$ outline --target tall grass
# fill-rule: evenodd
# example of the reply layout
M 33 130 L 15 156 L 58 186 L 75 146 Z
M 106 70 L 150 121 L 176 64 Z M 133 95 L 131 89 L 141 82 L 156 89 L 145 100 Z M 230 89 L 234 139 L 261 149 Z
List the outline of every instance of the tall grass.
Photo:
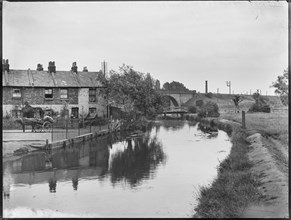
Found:
M 199 196 L 198 197 L 198 205 L 195 209 L 196 213 L 193 217 L 212 218 L 233 218 L 240 217 L 245 207 L 249 204 L 258 200 L 261 196 L 257 188 L 260 184 L 256 176 L 249 171 L 252 165 L 248 158 L 247 153 L 249 149 L 249 144 L 246 140 L 247 135 L 245 131 L 238 127 L 233 130 L 231 139 L 233 145 L 229 155 L 218 167 L 218 178 L 208 187 L 201 187 Z

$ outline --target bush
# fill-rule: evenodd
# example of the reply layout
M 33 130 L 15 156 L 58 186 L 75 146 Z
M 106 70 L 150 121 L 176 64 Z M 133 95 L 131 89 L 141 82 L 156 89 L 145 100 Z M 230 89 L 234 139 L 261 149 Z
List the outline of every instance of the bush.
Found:
M 201 107 L 202 107 L 204 103 L 203 100 L 197 100 L 196 102 L 196 106 Z
M 260 104 L 256 103 L 252 105 L 248 111 L 249 112 L 261 112 L 270 113 L 271 111 L 271 109 L 269 105 L 267 104 Z
M 198 117 L 202 118 L 207 117 L 219 117 L 220 113 L 219 115 L 219 109 L 217 104 L 213 102 L 210 101 L 208 102 L 204 105 L 202 107 L 199 111 L 198 113 Z
M 94 122 L 93 120 L 91 125 L 94 126 L 104 125 L 108 124 L 108 119 L 106 118 L 99 117 L 95 119 L 94 118 Z
M 211 99 L 213 98 L 213 93 L 209 92 L 210 93 L 206 93 L 205 96 Z
M 288 106 L 289 102 L 288 95 L 282 95 L 281 94 L 280 99 L 283 105 Z
M 188 108 L 188 112 L 191 113 L 197 113 L 197 108 L 194 106 L 189 106 Z
M 22 131 L 22 126 L 14 121 L 13 118 L 3 118 L 2 121 L 2 128 L 3 130 L 6 129 L 4 130 L 8 129 L 6 130 L 13 129 L 18 129 L 16 130 L 21 129 Z

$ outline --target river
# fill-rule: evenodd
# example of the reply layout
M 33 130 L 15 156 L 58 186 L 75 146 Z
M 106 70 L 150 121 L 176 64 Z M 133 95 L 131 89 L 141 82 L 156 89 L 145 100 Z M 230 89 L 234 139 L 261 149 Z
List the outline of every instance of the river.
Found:
M 13 161 L 3 164 L 3 211 L 4 217 L 31 217 L 35 216 L 46 217 L 191 217 L 194 213 L 194 209 L 197 204 L 196 198 L 200 186 L 207 186 L 217 177 L 217 165 L 230 153 L 231 143 L 226 133 L 220 130 L 211 133 L 206 132 L 193 122 L 174 120 L 159 121 L 148 129 L 143 135 L 129 138 L 126 134 L 117 134 L 89 142 L 77 144 L 73 146 L 48 152 L 33 152 Z

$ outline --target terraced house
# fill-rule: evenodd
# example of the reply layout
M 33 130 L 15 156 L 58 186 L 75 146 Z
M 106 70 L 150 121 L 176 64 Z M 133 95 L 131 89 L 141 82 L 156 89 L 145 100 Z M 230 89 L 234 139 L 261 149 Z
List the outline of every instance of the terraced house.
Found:
M 104 87 L 97 78 L 98 74 L 103 74 L 100 72 L 89 72 L 85 66 L 83 72 L 79 71 L 75 61 L 73 64 L 70 71 L 57 71 L 56 68 L 55 62 L 49 62 L 48 70 L 43 70 L 42 64 L 38 64 L 36 70 L 20 70 L 10 69 L 8 60 L 2 60 L 2 107 L 3 117 L 7 115 L 12 116 L 17 116 L 21 114 L 21 110 L 25 102 L 27 102 L 33 107 L 38 107 L 44 110 L 52 110 L 58 112 L 65 108 L 70 117 L 78 118 L 80 115 L 87 116 L 92 116 L 107 117 L 107 98 L 103 91 L 104 91 Z

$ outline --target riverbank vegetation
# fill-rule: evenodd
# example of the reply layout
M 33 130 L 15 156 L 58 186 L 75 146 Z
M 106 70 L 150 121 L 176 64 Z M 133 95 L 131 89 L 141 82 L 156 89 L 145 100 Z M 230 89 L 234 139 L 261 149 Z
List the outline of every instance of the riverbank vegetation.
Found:
M 249 203 L 258 201 L 261 196 L 257 188 L 260 184 L 255 175 L 251 173 L 250 168 L 252 165 L 248 158 L 247 154 L 249 150 L 249 144 L 246 140 L 247 135 L 246 131 L 236 126 L 232 132 L 231 141 L 233 145 L 229 156 L 223 161 L 222 161 L 218 167 L 218 178 L 208 187 L 201 187 L 198 198 L 198 205 L 195 209 L 196 213 L 193 217 L 214 218 L 231 218 L 240 217 L 244 209 Z
M 130 119 L 136 120 L 137 118 L 144 117 L 152 119 L 159 113 L 163 111 L 164 97 L 157 92 L 156 88 L 159 83 L 157 79 L 156 81 L 149 73 L 145 74 L 137 71 L 133 69 L 133 67 L 126 65 L 122 65 L 117 72 L 112 70 L 108 75 L 99 74 L 98 79 L 106 86 L 105 93 L 108 99 L 109 104 L 113 106 L 120 107 L 125 114 L 125 120 Z

